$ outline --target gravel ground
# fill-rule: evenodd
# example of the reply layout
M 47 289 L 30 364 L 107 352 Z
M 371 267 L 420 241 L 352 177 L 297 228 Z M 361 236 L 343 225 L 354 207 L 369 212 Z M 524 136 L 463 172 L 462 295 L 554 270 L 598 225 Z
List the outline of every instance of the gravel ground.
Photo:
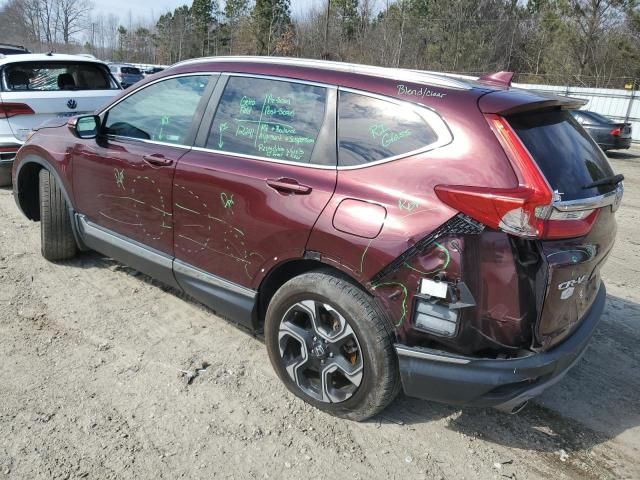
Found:
M 608 301 L 604 318 L 584 359 L 560 382 L 516 416 L 489 409 L 462 409 L 400 397 L 380 416 L 361 424 L 336 419 L 316 411 L 288 393 L 271 369 L 262 340 L 213 315 L 208 310 L 140 274 L 98 254 L 86 254 L 61 266 L 46 262 L 39 254 L 39 225 L 20 216 L 9 189 L 0 190 L 0 479 L 87 478 L 99 479 L 254 478 L 458 479 L 463 478 L 640 478 L 640 328 L 640 151 L 610 154 L 615 170 L 626 175 L 626 193 L 619 215 L 618 242 L 603 274 L 608 287 Z

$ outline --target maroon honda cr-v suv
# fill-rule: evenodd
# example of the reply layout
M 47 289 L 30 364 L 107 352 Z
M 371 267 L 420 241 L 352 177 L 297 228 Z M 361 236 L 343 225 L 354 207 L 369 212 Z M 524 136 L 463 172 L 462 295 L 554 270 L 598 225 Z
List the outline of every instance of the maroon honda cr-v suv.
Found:
M 567 111 L 580 105 L 569 98 L 545 96 L 509 87 L 510 75 L 503 72 L 472 82 L 422 72 L 296 59 L 219 57 L 182 62 L 126 91 L 97 114 L 44 124 L 20 149 L 13 170 L 15 199 L 27 218 L 41 222 L 42 254 L 49 260 L 69 259 L 80 250 L 93 249 L 123 262 L 199 300 L 223 316 L 263 332 L 273 368 L 290 391 L 324 411 L 358 421 L 372 416 L 390 403 L 401 387 L 410 396 L 462 405 L 494 406 L 513 411 L 563 376 L 583 353 L 602 313 L 606 292 L 598 274 L 612 247 L 616 230 L 614 215 L 622 196 L 621 175 L 615 175 L 602 152 Z

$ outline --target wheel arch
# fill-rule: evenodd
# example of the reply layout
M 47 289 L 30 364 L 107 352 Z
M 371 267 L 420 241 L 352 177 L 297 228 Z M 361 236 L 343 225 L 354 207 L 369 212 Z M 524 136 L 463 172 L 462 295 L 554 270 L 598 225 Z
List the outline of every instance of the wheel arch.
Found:
M 37 155 L 29 154 L 23 158 L 17 168 L 15 177 L 16 181 L 14 188 L 16 203 L 25 216 L 31 220 L 36 221 L 40 220 L 39 174 L 40 170 L 45 169 L 49 171 L 54 177 L 60 188 L 70 209 L 74 211 L 73 203 L 58 172 L 48 161 Z
M 299 258 L 297 259 L 292 259 L 274 266 L 264 277 L 258 289 L 258 294 L 254 311 L 254 325 L 256 330 L 261 331 L 263 328 L 267 308 L 271 299 L 278 289 L 288 281 L 297 276 L 314 271 L 326 271 L 335 275 L 351 283 L 371 297 L 375 299 L 375 296 L 353 276 L 346 272 L 320 260 L 308 258 Z M 380 312 L 392 327 L 393 324 L 384 310 L 381 305 L 378 305 Z
M 48 161 L 37 155 L 29 154 L 22 159 L 16 170 L 15 179 L 14 192 L 15 200 L 19 208 L 26 217 L 33 221 L 40 221 L 40 199 L 39 176 L 41 170 L 47 170 L 54 178 L 63 194 L 68 207 L 68 211 L 74 236 L 77 244 L 81 250 L 87 250 L 79 235 L 75 215 L 76 211 L 72 200 L 58 171 Z

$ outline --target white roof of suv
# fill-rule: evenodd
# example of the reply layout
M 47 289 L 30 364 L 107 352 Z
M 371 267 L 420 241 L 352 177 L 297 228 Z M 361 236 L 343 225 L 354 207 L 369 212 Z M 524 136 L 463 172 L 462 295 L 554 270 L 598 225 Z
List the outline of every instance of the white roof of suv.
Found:
M 0 56 L 0 66 L 10 63 L 25 62 L 40 62 L 63 61 L 85 62 L 105 64 L 104 62 L 81 55 L 58 54 L 55 53 L 51 54 L 17 54 L 4 56 Z

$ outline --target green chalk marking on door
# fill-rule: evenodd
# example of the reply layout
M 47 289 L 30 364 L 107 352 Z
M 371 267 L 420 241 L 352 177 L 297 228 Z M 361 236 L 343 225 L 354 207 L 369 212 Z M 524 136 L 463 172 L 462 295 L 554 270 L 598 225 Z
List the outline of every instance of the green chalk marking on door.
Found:
M 233 196 L 233 195 L 229 196 L 224 192 L 223 191 L 220 195 L 221 203 L 222 201 L 223 208 L 228 209 L 229 209 L 234 205 Z

